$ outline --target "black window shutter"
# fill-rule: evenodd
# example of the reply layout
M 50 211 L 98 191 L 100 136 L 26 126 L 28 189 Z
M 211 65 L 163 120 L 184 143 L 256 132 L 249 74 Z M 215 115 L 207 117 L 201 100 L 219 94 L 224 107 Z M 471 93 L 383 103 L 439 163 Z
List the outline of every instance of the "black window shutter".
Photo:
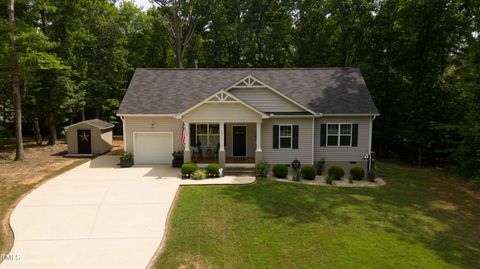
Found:
M 273 125 L 273 149 L 278 149 L 279 147 L 279 125 Z
M 195 146 L 196 144 L 196 125 L 194 124 L 190 124 L 190 146 Z
M 320 133 L 320 145 L 321 147 L 325 147 L 326 145 L 327 129 L 327 124 L 321 124 Z
M 358 145 L 358 124 L 352 124 L 352 147 L 357 147 Z
M 227 126 L 228 125 L 224 124 L 224 147 L 226 147 L 227 143 Z
M 298 138 L 299 126 L 297 125 L 293 125 L 292 140 L 292 148 L 294 149 L 298 149 Z

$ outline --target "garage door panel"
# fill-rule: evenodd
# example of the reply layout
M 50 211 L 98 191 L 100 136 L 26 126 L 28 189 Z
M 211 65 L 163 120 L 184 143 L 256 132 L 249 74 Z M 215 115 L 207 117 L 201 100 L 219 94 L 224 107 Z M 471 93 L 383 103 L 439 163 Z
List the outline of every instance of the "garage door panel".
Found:
M 135 133 L 134 150 L 134 159 L 136 164 L 165 164 L 171 162 L 171 154 L 173 150 L 173 135 L 170 133 Z

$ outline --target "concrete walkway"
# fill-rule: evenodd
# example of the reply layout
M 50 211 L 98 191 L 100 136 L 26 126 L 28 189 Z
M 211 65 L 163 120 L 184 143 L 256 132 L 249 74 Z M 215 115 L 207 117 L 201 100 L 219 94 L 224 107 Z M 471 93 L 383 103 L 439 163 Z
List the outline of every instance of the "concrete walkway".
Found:
M 168 213 L 180 185 L 225 184 L 250 184 L 256 179 L 229 177 L 199 181 L 179 179 L 179 170 L 166 166 L 137 166 L 125 169 L 117 168 L 118 156 L 109 155 L 99 157 L 52 179 L 30 193 L 19 203 L 12 213 L 10 221 L 15 237 L 14 245 L 10 253 L 0 265 L 1 269 L 18 268 L 146 268 L 162 240 Z

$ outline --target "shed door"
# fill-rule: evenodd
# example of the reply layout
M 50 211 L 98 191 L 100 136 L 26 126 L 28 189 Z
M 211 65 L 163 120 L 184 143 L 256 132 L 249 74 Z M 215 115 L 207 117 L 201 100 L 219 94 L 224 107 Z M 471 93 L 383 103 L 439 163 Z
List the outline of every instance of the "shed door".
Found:
M 77 130 L 77 137 L 78 149 L 78 153 L 83 154 L 90 154 L 92 153 L 91 146 L 91 131 L 89 130 L 79 130 L 81 129 Z
M 172 159 L 173 143 L 173 135 L 170 133 L 135 133 L 134 137 L 134 160 L 136 164 L 164 164 L 171 163 Z

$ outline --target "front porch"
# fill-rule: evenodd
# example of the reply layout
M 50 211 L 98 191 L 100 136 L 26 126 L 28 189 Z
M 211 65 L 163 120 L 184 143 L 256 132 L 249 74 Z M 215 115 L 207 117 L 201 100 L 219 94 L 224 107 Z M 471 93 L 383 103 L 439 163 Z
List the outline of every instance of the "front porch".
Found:
M 226 167 L 227 165 L 254 164 L 262 159 L 261 140 L 261 122 L 245 122 L 239 123 L 228 122 L 208 123 L 194 122 L 196 123 L 185 122 L 185 138 L 184 162 L 193 162 L 201 164 L 214 163 L 219 163 L 222 167 Z

